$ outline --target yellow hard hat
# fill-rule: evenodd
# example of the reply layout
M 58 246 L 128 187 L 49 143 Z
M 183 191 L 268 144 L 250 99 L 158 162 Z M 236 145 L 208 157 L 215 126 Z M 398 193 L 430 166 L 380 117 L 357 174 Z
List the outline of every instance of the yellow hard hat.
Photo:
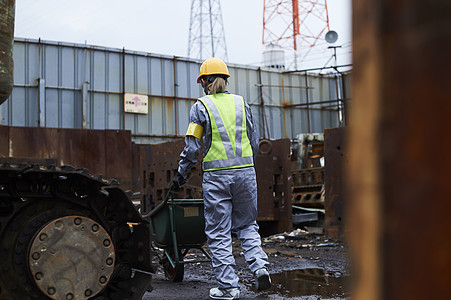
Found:
M 199 75 L 197 79 L 197 83 L 200 83 L 200 78 L 205 75 L 215 75 L 213 74 L 225 75 L 227 78 L 230 77 L 227 66 L 221 59 L 212 57 L 204 61 L 200 68 L 200 70 Z

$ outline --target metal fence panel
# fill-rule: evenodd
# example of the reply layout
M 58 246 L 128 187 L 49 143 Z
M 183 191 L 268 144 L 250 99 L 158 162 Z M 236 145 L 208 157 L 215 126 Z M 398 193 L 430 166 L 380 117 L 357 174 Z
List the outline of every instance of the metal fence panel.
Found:
M 190 87 L 189 80 L 189 63 L 184 61 L 177 61 L 176 64 L 176 77 L 177 87 L 176 85 L 177 96 L 182 97 L 189 97 L 190 91 L 189 92 Z
M 259 95 L 258 78 L 258 71 L 256 70 L 251 70 L 253 69 L 249 70 L 248 84 L 249 88 L 249 94 L 246 99 L 246 101 L 250 104 L 260 104 L 261 102 Z
M 121 108 L 122 104 L 122 100 L 121 95 L 117 94 L 111 94 L 107 96 L 108 109 L 107 122 L 107 128 L 112 129 L 120 129 L 121 127 L 121 120 L 122 110 Z
M 0 105 L 0 125 L 7 124 L 8 122 L 8 101 L 6 101 L 5 100 L 4 105 Z
M 6 101 L 12 104 L 8 107 L 10 112 L 9 116 L 11 117 L 9 121 L 11 125 L 16 126 L 26 126 L 25 112 L 24 108 L 26 107 L 27 99 L 28 99 L 27 94 L 28 96 L 27 89 L 18 87 L 17 92 L 14 86 L 11 97 Z M 9 100 L 14 99 L 14 102 Z M 3 105 L 6 103 L 2 104 Z
M 165 100 L 160 98 L 152 98 L 151 101 L 151 112 L 152 110 L 151 117 L 151 132 L 158 135 L 163 135 L 164 133 L 163 128 L 164 124 L 163 119 L 164 121 L 164 104 Z
M 62 98 L 61 104 L 62 112 L 64 112 L 61 119 L 61 126 L 58 127 L 67 128 L 74 128 L 75 126 L 75 116 L 74 112 L 75 102 L 75 93 L 72 91 L 67 91 L 63 90 L 62 92 L 61 90 L 61 100 Z
M 148 74 L 149 76 L 148 67 L 148 58 L 144 56 L 135 56 L 135 70 L 136 70 L 135 74 L 136 74 L 134 79 L 135 83 L 135 86 L 133 90 L 127 92 L 131 92 L 141 94 L 148 94 L 149 92 L 149 81 Z
M 305 103 L 307 88 L 306 90 L 305 76 L 297 75 L 298 74 L 294 74 L 287 78 L 289 79 L 288 84 L 294 88 L 289 88 L 289 92 L 290 100 L 291 104 L 296 104 Z M 303 87 L 305 88 L 300 88 Z
M 42 74 L 46 81 L 46 84 L 50 86 L 57 87 L 59 86 L 58 76 L 59 74 L 59 52 L 57 47 L 53 45 L 50 45 L 44 48 L 44 59 L 45 63 L 42 68 Z M 32 62 L 30 59 L 30 63 Z
M 197 98 L 201 96 L 203 91 L 202 90 L 201 86 L 197 83 L 197 78 L 199 74 L 200 63 L 196 63 L 190 62 L 190 66 L 189 70 L 190 74 L 189 80 L 190 88 L 190 93 L 189 97 L 193 98 Z
M 106 95 L 103 93 L 93 93 L 91 99 L 91 107 L 90 105 L 91 111 L 90 115 L 91 121 L 91 129 L 106 129 L 106 116 L 107 112 L 105 111 L 106 107 Z
M 294 108 L 292 109 L 293 117 L 292 122 L 293 132 L 297 134 L 299 133 L 303 133 L 308 132 L 308 124 L 307 119 L 308 121 L 307 114 L 307 110 L 300 108 Z
M 36 40 L 16 39 L 14 46 L 15 74 L 14 89 L 9 99 L 0 106 L 0 124 L 7 125 L 40 127 L 104 129 L 130 129 L 135 142 L 165 140 L 184 135 L 189 121 L 189 110 L 196 99 L 204 94 L 202 89 L 196 82 L 201 62 L 197 60 L 116 49 L 64 43 L 44 42 Z M 293 73 L 272 69 L 230 64 L 229 69 L 230 77 L 228 91 L 242 95 L 250 105 L 261 136 L 278 140 L 286 136 L 293 138 L 299 133 L 312 132 L 320 132 L 325 128 L 338 127 L 338 115 L 335 102 L 320 106 L 305 106 L 307 99 L 309 103 L 336 99 L 338 93 L 343 98 L 349 98 L 350 76 L 345 75 L 337 81 L 333 74 L 317 75 L 303 72 Z M 137 93 L 149 96 L 149 111 L 147 115 L 142 114 L 124 113 L 123 93 Z
M 74 59 L 75 55 L 76 49 L 70 48 L 60 48 L 61 61 L 63 62 L 61 66 L 61 74 L 58 75 L 61 76 L 61 86 L 66 87 L 75 88 L 75 74 L 76 76 L 75 70 L 76 68 Z
M 135 63 L 134 56 L 133 56 L 129 54 L 123 54 L 125 57 L 122 58 L 124 63 L 127 67 L 125 68 L 123 72 L 124 72 L 123 76 L 124 76 L 123 80 L 124 84 L 124 91 L 130 93 L 135 93 Z
M 122 56 L 118 53 L 108 53 L 108 65 L 107 63 L 108 71 L 108 79 L 107 77 L 108 90 L 114 92 L 118 93 L 121 92 L 122 86 Z
M 164 86 L 163 92 L 165 96 L 173 96 L 174 94 L 174 70 L 173 61 L 168 59 L 162 59 L 162 78 L 164 79 L 163 84 L 163 88 Z

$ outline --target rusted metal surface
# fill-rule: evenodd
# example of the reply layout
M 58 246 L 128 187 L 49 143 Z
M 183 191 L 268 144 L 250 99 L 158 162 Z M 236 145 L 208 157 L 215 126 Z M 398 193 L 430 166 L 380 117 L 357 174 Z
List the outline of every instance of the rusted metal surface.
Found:
M 451 139 L 449 121 L 451 113 L 451 94 L 449 74 L 445 71 L 451 69 L 451 1 L 384 0 L 380 1 L 353 1 L 354 46 L 353 103 L 350 118 L 350 126 L 349 219 L 351 243 L 356 282 L 352 299 L 439 299 L 450 293 L 451 245 L 450 199 Z
M 324 170 L 323 166 L 318 168 L 300 169 L 292 171 L 292 197 L 294 205 L 302 205 L 306 207 L 311 207 L 324 208 Z
M 257 178 L 258 192 L 258 221 L 267 221 L 274 222 L 272 226 L 267 230 L 280 232 L 287 231 L 292 229 L 292 204 L 291 193 L 292 195 L 291 176 L 290 139 L 283 139 L 274 141 L 264 140 L 260 141 L 260 150 L 256 160 L 255 166 Z
M 325 186 L 325 229 L 326 233 L 330 238 L 342 240 L 344 239 L 345 227 L 344 229 L 345 219 L 344 215 L 345 209 L 345 198 L 344 193 L 345 189 L 344 174 L 347 163 L 345 149 L 345 140 L 346 128 L 342 127 L 342 128 L 327 129 L 324 131 L 325 137 L 325 166 L 324 170 Z
M 49 129 L 43 130 L 38 128 L 9 127 L 9 138 L 8 142 L 9 146 L 9 157 L 16 157 L 41 158 L 56 158 L 58 155 L 59 149 L 59 134 L 58 129 Z
M 0 125 L 0 157 L 8 157 L 9 155 L 9 127 Z
M 108 178 L 116 178 L 120 183 L 121 187 L 133 190 L 132 173 L 132 152 L 131 133 L 130 131 L 106 130 L 105 133 L 105 173 Z
M 133 157 L 139 157 L 139 162 L 135 162 L 134 174 L 139 176 L 133 180 L 136 182 L 141 182 L 140 186 L 142 213 L 147 213 L 154 207 L 163 201 L 172 183 L 172 179 L 177 172 L 180 155 L 185 145 L 184 139 L 178 139 L 173 141 L 159 144 L 143 145 L 135 145 L 133 149 L 134 150 Z M 182 189 L 174 194 L 175 198 L 189 199 L 202 198 L 202 186 L 201 182 L 202 174 L 200 162 L 193 167 L 185 185 L 182 188 Z M 198 160 L 201 161 L 201 155 Z
M 72 165 L 76 168 L 88 168 L 92 174 L 101 174 L 105 179 L 113 178 L 117 179 L 122 189 L 129 190 L 135 193 L 134 202 L 140 203 L 142 213 L 146 213 L 163 200 L 167 193 L 178 168 L 181 153 L 185 145 L 183 139 L 179 139 L 169 142 L 157 144 L 132 144 L 130 131 L 112 130 L 86 130 L 18 127 L 0 127 L 0 137 L 9 146 L 0 148 L 0 155 L 7 157 L 11 156 L 17 160 L 23 159 L 29 163 L 38 163 L 46 165 L 54 164 L 58 166 L 65 165 Z M 290 230 L 292 226 L 291 219 L 291 174 L 290 143 L 288 139 L 272 141 L 266 140 L 262 142 L 260 152 L 257 158 L 256 165 L 258 188 L 258 221 L 274 222 L 270 231 L 279 232 Z M 187 182 L 175 196 L 177 198 L 195 199 L 202 198 L 202 176 L 201 165 L 202 155 L 200 152 L 197 164 L 193 168 Z
M 320 185 L 324 184 L 324 169 L 323 167 L 320 167 L 316 168 L 300 169 L 292 171 L 293 181 L 293 187 L 298 186 L 302 187 L 316 185 Z
M 113 273 L 115 262 L 115 252 L 112 240 L 108 233 L 101 225 L 89 218 L 81 216 L 67 216 L 53 220 L 38 232 L 31 244 L 29 255 L 29 268 L 36 284 L 43 293 L 52 299 L 88 299 L 97 294 L 107 285 Z
M 106 131 L 96 130 L 63 130 L 59 129 L 58 152 L 59 165 L 65 165 L 70 164 L 80 168 L 82 167 L 87 168 L 92 172 L 96 174 L 101 174 L 106 178 L 111 177 L 106 171 L 106 153 L 114 151 L 105 142 L 105 135 Z M 52 145 L 51 141 L 52 137 L 50 136 L 48 140 L 49 145 Z M 128 170 L 124 170 L 125 173 Z
M 13 49 L 14 28 L 15 12 L 15 0 L 3 0 L 0 5 L 0 76 L 0 105 L 9 97 L 13 87 L 14 74 Z
M 71 165 L 77 168 L 88 168 L 92 174 L 100 174 L 105 178 L 114 178 L 120 182 L 123 189 L 132 189 L 131 133 L 129 131 L 115 130 L 89 130 L 67 129 L 22 127 L 14 127 L 0 126 L 0 139 L 2 142 L 0 148 L 0 155 L 4 157 L 23 158 L 26 163 L 42 163 L 42 160 L 53 159 L 56 166 Z
M 290 175 L 291 171 L 290 150 L 290 140 L 286 140 L 266 141 L 262 142 L 256 165 L 258 192 L 258 222 L 268 221 L 267 227 L 269 231 L 278 232 L 288 231 L 292 228 L 291 205 L 291 184 Z M 142 212 L 149 212 L 152 208 L 163 200 L 177 171 L 180 154 L 185 145 L 183 138 L 170 142 L 152 145 L 134 145 L 133 157 L 140 157 L 140 161 L 136 162 L 142 171 L 133 170 L 136 177 L 133 181 L 142 183 L 140 188 Z M 198 164 L 194 166 L 187 182 L 180 191 L 175 194 L 175 198 L 202 198 L 202 174 L 200 161 L 202 157 L 200 153 L 198 160 Z

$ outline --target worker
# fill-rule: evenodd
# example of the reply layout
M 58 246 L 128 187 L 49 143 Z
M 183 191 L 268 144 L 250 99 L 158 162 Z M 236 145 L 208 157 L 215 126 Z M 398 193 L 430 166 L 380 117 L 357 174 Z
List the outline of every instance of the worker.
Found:
M 256 220 L 257 214 L 257 185 L 254 164 L 258 151 L 258 134 L 249 105 L 244 101 L 243 97 L 226 92 L 226 87 L 229 76 L 227 65 L 220 58 L 209 58 L 201 65 L 197 83 L 200 83 L 206 95 L 198 100 L 190 109 L 190 122 L 185 138 L 186 145 L 180 156 L 178 171 L 173 180 L 174 188 L 179 189 L 186 181 L 191 168 L 195 164 L 203 142 L 203 159 L 202 163 L 203 175 L 202 183 L 204 203 L 205 227 L 208 245 L 213 257 L 212 262 L 213 270 L 219 287 L 210 289 L 210 299 L 238 299 L 240 295 L 238 277 L 235 273 L 235 262 L 232 252 L 232 232 L 240 240 L 244 255 L 255 278 L 257 290 L 270 289 L 271 281 L 267 268 L 268 258 L 261 246 L 261 241 Z

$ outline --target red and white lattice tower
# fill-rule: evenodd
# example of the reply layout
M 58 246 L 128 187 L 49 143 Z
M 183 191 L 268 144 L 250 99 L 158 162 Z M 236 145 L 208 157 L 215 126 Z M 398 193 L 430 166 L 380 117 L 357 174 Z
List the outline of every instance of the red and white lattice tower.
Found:
M 297 69 L 298 59 L 302 65 L 303 60 L 307 59 L 309 54 L 318 54 L 315 49 L 322 48 L 321 51 L 328 48 L 323 36 L 330 30 L 327 5 L 327 0 L 264 0 L 263 27 L 263 46 L 276 45 L 288 50 L 294 54 L 293 63 L 288 63 L 288 65 L 294 64 L 294 68 Z

